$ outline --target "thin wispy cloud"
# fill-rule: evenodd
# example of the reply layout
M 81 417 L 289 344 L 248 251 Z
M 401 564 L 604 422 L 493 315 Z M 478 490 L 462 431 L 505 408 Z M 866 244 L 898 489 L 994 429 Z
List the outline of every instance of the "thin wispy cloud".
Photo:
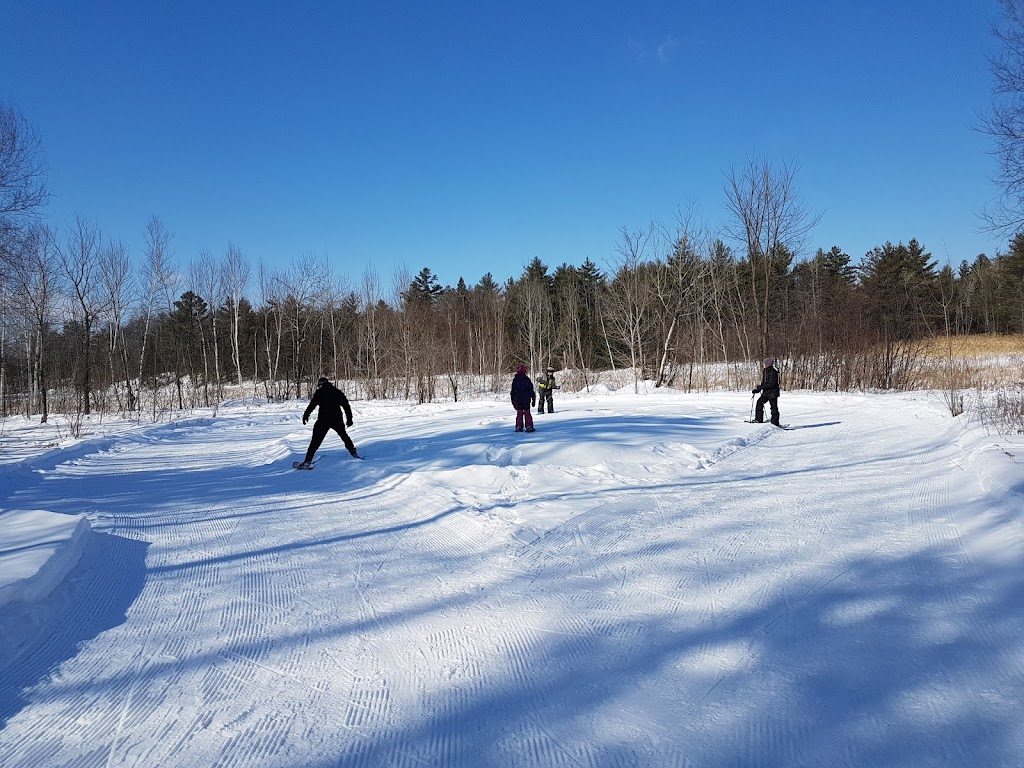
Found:
M 647 50 L 641 41 L 633 37 L 629 37 L 627 40 L 627 49 L 634 59 L 638 62 L 643 62 L 647 56 Z
M 652 61 L 660 65 L 670 64 L 674 50 L 679 47 L 679 40 L 675 35 L 669 34 L 659 43 L 651 45 L 635 37 L 629 37 L 627 41 L 627 48 L 635 60 L 640 63 Z
M 669 63 L 672 53 L 678 46 L 678 40 L 675 36 L 670 34 L 658 45 L 655 52 L 658 62 L 662 64 Z

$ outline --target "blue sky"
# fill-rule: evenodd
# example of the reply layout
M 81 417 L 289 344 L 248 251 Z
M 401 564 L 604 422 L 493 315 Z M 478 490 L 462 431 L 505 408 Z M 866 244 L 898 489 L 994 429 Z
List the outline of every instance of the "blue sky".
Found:
M 856 258 L 877 244 L 918 238 L 939 260 L 956 262 L 1006 247 L 1003 241 L 981 232 L 977 213 L 995 194 L 990 140 L 974 128 L 991 99 L 987 61 L 997 0 L 785 1 L 483 2 L 19 2 L 0 0 L 0 99 L 19 107 L 42 136 L 53 196 L 46 213 L 58 228 L 80 213 L 141 257 L 146 223 L 156 213 L 174 235 L 173 251 L 183 265 L 205 248 L 219 255 L 234 241 L 254 264 L 284 265 L 303 254 L 326 255 L 337 271 L 358 283 L 368 263 L 386 280 L 402 265 L 414 273 L 426 265 L 445 283 L 517 276 L 534 256 L 551 265 L 613 259 L 620 228 L 640 229 L 654 219 L 671 225 L 680 209 L 694 209 L 712 229 L 725 224 L 724 171 L 755 154 L 796 163 L 798 188 L 808 208 L 823 215 L 803 256 L 836 244 Z

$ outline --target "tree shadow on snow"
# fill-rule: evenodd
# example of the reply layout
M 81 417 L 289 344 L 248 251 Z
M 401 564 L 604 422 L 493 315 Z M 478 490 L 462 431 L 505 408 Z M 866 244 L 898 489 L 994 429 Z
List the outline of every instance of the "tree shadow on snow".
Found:
M 1021 577 L 1004 571 L 1006 590 L 950 613 L 950 596 L 988 593 L 977 573 L 948 569 L 942 547 L 926 548 L 907 558 L 863 557 L 850 560 L 833 579 L 798 581 L 749 607 L 712 615 L 641 604 L 619 616 L 598 600 L 583 608 L 572 630 L 511 636 L 495 656 L 493 673 L 478 687 L 457 679 L 424 703 L 425 715 L 349 734 L 346 747 L 312 767 L 436 764 L 480 767 L 553 765 L 755 767 L 799 765 L 944 766 L 1017 766 L 1024 751 L 1019 735 L 1021 627 Z M 629 585 L 592 575 L 564 580 L 561 590 L 611 595 Z M 506 584 L 513 593 L 528 585 Z M 624 563 L 639 553 L 622 552 Z M 631 703 L 644 715 L 631 717 Z

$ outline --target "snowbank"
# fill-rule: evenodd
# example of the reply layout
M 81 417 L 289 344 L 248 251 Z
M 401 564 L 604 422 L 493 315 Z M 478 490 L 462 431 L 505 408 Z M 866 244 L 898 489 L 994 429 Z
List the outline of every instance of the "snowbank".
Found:
M 36 601 L 46 597 L 58 586 L 70 570 L 78 563 L 91 529 L 85 514 L 70 515 L 41 510 L 0 510 L 0 527 L 3 531 L 0 549 L 0 606 L 17 601 L 25 602 Z

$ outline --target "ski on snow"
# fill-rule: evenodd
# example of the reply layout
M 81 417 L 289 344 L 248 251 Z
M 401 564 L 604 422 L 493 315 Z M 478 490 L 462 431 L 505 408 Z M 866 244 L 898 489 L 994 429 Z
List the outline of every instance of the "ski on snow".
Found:
M 293 461 L 291 466 L 295 469 L 302 470 L 312 470 L 320 459 L 318 458 L 308 465 L 304 465 L 304 463 L 299 461 Z M 356 454 L 352 454 L 353 458 L 364 460 L 366 457 Z

